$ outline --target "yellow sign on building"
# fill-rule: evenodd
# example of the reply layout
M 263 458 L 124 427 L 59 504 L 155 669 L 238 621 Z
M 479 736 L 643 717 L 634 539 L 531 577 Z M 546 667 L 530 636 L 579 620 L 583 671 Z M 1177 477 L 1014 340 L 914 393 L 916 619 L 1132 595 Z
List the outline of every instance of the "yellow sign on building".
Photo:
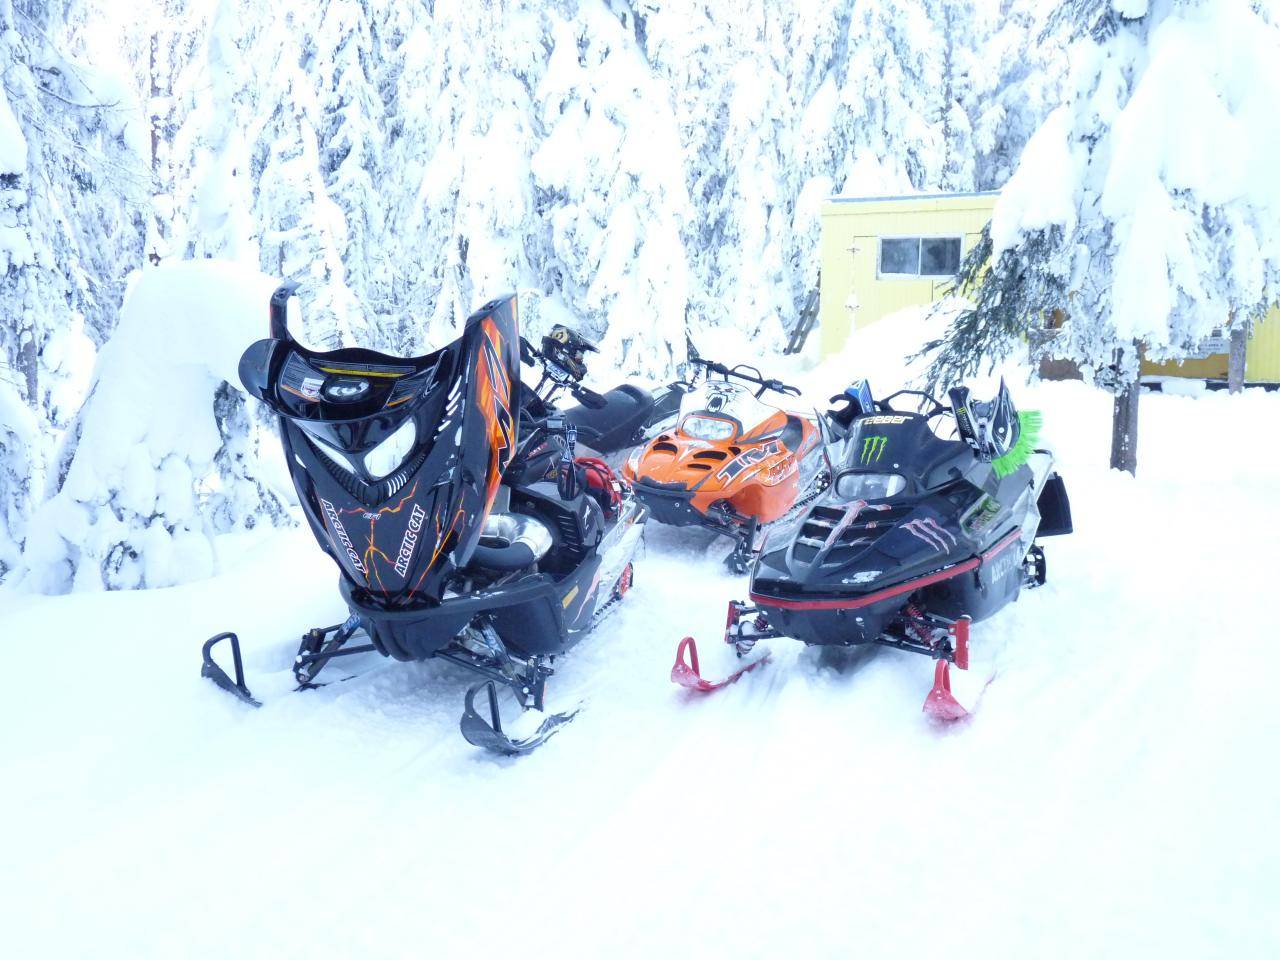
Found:
M 838 197 L 827 200 L 822 211 L 820 317 L 820 345 L 824 357 L 841 351 L 852 329 L 862 328 L 906 307 L 926 305 L 943 297 L 950 288 L 961 259 L 978 241 L 983 227 L 990 221 L 998 192 L 858 198 Z M 1248 348 L 1246 379 L 1252 382 L 1280 382 L 1280 310 L 1274 310 L 1256 327 Z M 1216 379 L 1227 377 L 1226 344 L 1206 344 L 1208 350 L 1200 357 L 1143 366 L 1146 374 Z

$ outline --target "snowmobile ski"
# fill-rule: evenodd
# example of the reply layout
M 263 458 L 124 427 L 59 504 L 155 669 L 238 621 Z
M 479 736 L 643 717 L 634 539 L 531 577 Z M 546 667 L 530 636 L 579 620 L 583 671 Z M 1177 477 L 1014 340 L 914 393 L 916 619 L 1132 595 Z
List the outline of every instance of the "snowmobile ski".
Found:
M 262 707 L 262 703 L 254 697 L 246 685 L 239 642 L 236 634 L 232 632 L 223 632 L 212 637 L 204 643 L 202 650 L 202 661 L 201 676 L 213 681 L 217 686 L 244 702 L 256 708 Z M 223 640 L 228 640 L 231 646 L 235 676 L 234 682 L 212 658 L 212 648 Z
M 947 723 L 969 718 L 969 712 L 956 700 L 951 691 L 949 667 L 948 661 L 940 659 L 936 662 L 934 684 L 925 701 L 922 709 L 933 721 Z
M 744 666 L 719 681 L 709 681 L 701 675 L 697 647 L 693 637 L 687 635 L 679 644 L 676 655 L 676 659 L 670 674 L 671 681 L 687 689 L 702 692 L 712 692 L 723 688 L 735 682 L 746 674 L 768 662 L 771 658 L 767 655 Z
M 576 717 L 578 709 L 548 716 L 533 734 L 524 738 L 512 739 L 503 730 L 497 699 L 497 687 L 495 682 L 490 680 L 475 685 L 468 690 L 464 702 L 464 711 L 460 721 L 460 728 L 463 738 L 473 745 L 501 755 L 514 756 L 529 753 L 544 743 L 560 729 Z M 487 721 L 476 708 L 475 698 L 482 690 L 486 692 L 490 717 Z

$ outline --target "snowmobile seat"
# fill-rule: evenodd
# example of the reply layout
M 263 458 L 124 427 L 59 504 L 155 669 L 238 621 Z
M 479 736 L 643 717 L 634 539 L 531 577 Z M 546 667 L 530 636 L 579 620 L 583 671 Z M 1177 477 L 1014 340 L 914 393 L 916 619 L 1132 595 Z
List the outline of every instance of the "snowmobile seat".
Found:
M 798 451 L 803 435 L 803 426 L 800 418 L 791 414 L 787 414 L 787 421 L 780 434 L 780 440 L 787 450 L 793 452 Z
M 653 410 L 655 401 L 649 392 L 633 385 L 623 383 L 604 394 L 605 404 L 597 410 L 580 404 L 564 411 L 565 418 L 577 427 L 579 442 L 599 452 L 608 453 L 629 446 L 638 440 Z

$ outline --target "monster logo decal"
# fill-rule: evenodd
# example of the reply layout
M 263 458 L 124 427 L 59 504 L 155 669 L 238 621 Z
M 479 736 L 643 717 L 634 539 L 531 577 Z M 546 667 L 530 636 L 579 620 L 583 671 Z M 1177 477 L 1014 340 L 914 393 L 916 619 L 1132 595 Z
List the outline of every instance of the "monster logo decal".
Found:
M 887 444 L 888 437 L 880 435 L 864 437 L 860 455 L 860 464 L 864 466 L 879 462 Z
M 932 518 L 926 517 L 912 520 L 902 525 L 904 529 L 930 546 L 943 553 L 948 553 L 952 547 L 958 543 L 957 538 L 949 531 Z

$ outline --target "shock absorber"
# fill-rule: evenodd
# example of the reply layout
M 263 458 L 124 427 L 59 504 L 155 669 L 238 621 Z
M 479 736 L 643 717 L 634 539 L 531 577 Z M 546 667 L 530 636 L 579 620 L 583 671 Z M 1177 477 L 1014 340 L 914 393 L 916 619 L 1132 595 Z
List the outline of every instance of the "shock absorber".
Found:
M 738 656 L 744 657 L 750 654 L 757 642 L 762 638 L 775 636 L 769 625 L 764 612 L 738 601 L 730 601 L 727 613 L 725 636 L 725 642 L 733 645 Z M 744 614 L 755 613 L 755 617 L 744 620 Z

